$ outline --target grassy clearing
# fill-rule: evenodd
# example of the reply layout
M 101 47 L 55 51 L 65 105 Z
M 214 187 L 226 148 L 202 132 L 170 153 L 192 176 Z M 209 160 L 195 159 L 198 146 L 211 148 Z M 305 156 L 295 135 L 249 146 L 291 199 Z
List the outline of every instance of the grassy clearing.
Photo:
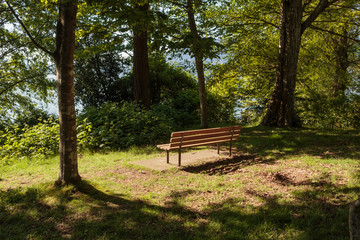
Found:
M 163 153 L 157 151 L 154 147 L 134 148 L 128 151 L 103 154 L 84 154 L 79 160 L 80 174 L 85 181 L 78 187 L 70 186 L 63 188 L 56 188 L 52 184 L 56 178 L 58 167 L 57 158 L 36 162 L 18 162 L 11 166 L 0 166 L 0 239 L 213 239 L 349 239 L 347 226 L 348 204 L 356 198 L 360 191 L 360 134 L 354 131 L 320 131 L 311 129 L 293 130 L 267 129 L 269 128 L 243 128 L 243 133 L 235 145 L 241 152 L 234 158 L 196 166 L 162 172 L 153 171 L 132 167 L 129 162 L 158 156 Z

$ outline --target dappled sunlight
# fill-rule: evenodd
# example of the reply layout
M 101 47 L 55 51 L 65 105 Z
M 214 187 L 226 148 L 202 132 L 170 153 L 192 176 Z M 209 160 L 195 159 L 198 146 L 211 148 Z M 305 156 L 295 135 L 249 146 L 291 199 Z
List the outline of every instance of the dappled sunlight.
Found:
M 14 189 L 1 192 L 0 210 L 1 224 L 12 222 L 13 228 L 1 228 L 0 236 L 6 236 L 10 234 L 16 238 L 28 238 L 45 237 L 49 239 L 54 238 L 83 238 L 154 239 L 215 238 L 227 239 L 236 236 L 240 238 L 260 238 L 266 233 L 277 239 L 301 238 L 324 239 L 335 234 L 347 234 L 347 221 L 348 204 L 360 189 L 359 187 L 336 186 L 327 175 L 297 181 L 290 174 L 290 170 L 262 175 L 268 184 L 286 187 L 291 187 L 285 192 L 278 192 L 274 189 L 257 187 L 253 188 L 245 184 L 242 191 L 234 195 L 222 195 L 222 199 L 214 202 L 210 196 L 221 193 L 216 189 L 206 191 L 208 201 L 204 203 L 203 208 L 193 208 L 192 197 L 200 195 L 204 191 L 195 187 L 170 191 L 165 197 L 166 201 L 164 205 L 153 204 L 152 201 L 126 198 L 120 193 L 108 193 L 86 181 L 77 187 L 72 186 L 61 188 L 46 186 L 40 189 Z M 217 184 L 229 187 L 226 182 Z M 290 198 L 283 197 L 291 194 Z
M 54 187 L 50 179 L 57 175 L 52 172 L 40 173 L 36 165 L 24 172 L 11 171 L 0 180 L 0 239 L 11 235 L 16 239 L 36 238 L 43 239 L 225 239 L 343 239 L 347 239 L 348 233 L 347 221 L 348 215 L 348 204 L 355 200 L 360 189 L 359 184 L 360 167 L 358 163 L 358 147 L 354 143 L 354 137 L 341 136 L 321 138 L 315 140 L 304 132 L 291 130 L 279 131 L 279 138 L 267 140 L 267 136 L 272 130 L 244 129 L 245 138 L 240 137 L 236 144 L 237 150 L 233 156 L 196 165 L 172 169 L 161 172 L 132 166 L 129 162 L 148 157 L 146 149 L 134 149 L 130 151 L 91 155 L 85 154 L 80 160 L 81 177 L 85 180 L 78 186 Z M 354 149 L 355 158 L 348 158 L 348 146 L 339 146 L 336 141 L 345 142 Z M 23 185 L 12 185 L 16 178 L 22 179 Z M 55 160 L 46 167 L 57 165 Z M 241 147 L 253 145 L 251 150 Z M 37 179 L 43 179 L 38 184 L 33 183 Z
M 283 159 L 293 156 L 307 155 L 316 157 L 317 156 L 324 158 L 347 158 L 360 159 L 360 137 L 357 131 L 353 130 L 344 131 L 334 130 L 324 130 L 304 129 L 277 129 L 261 127 L 254 127 L 248 128 L 244 127 L 240 139 L 234 144 L 241 150 L 246 150 L 253 154 L 264 156 L 268 155 Z

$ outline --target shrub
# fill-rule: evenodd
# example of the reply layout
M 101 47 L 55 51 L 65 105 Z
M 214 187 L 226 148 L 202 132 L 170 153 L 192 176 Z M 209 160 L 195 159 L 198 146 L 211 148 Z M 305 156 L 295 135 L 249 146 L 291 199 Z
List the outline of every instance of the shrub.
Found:
M 297 106 L 300 116 L 303 121 L 305 125 L 322 128 L 353 128 L 358 129 L 360 126 L 359 115 L 360 117 L 360 98 L 358 95 L 350 96 L 350 97 L 342 95 L 338 97 L 330 97 L 318 95 L 314 95 L 311 99 L 304 99 L 298 102 Z
M 169 137 L 172 127 L 164 116 L 156 115 L 152 111 L 143 109 L 139 106 L 135 104 L 127 102 L 123 102 L 121 103 L 106 103 L 99 109 L 93 107 L 89 108 L 83 113 L 81 118 L 91 123 L 91 131 L 86 132 L 88 146 L 91 150 L 127 148 L 134 145 L 141 145 L 158 142 Z M 82 142 L 84 138 L 80 137 Z
M 127 148 L 131 146 L 138 146 L 148 144 L 154 144 L 169 138 L 170 134 L 173 129 L 171 122 L 163 115 L 150 110 L 145 110 L 134 104 L 125 102 L 119 104 L 115 103 L 106 103 L 99 109 L 93 107 L 88 109 L 77 122 L 77 132 L 78 148 L 79 152 L 89 150 L 115 150 L 121 148 Z M 3 131 L 0 130 L 0 163 L 9 164 L 16 159 L 30 158 L 31 159 L 43 159 L 58 154 L 59 144 L 59 125 L 58 121 L 52 117 L 46 120 L 41 120 L 38 124 L 31 126 L 27 124 L 23 126 L 15 124 L 9 126 Z
M 23 126 L 16 124 L 11 125 L 6 128 L 5 131 L 0 131 L 0 163 L 8 164 L 17 159 L 29 158 L 30 159 L 39 159 L 39 160 L 56 155 L 59 149 L 59 124 L 57 119 L 51 117 L 46 120 L 39 120 L 39 124 L 31 126 L 26 124 L 22 124 Z M 79 151 L 83 151 L 87 149 L 91 146 L 92 142 L 91 134 L 92 124 L 85 119 L 81 121 L 78 121 L 78 147 Z
M 157 116 L 161 116 L 165 115 L 167 119 L 169 119 L 172 123 L 175 128 L 181 128 L 192 125 L 200 123 L 200 114 L 199 95 L 197 91 L 192 89 L 187 89 L 177 92 L 172 101 L 165 101 L 160 104 L 153 106 L 153 111 Z
M 53 118 L 49 118 L 48 120 L 44 120 L 33 126 L 30 126 L 26 124 L 21 129 L 20 125 L 15 124 L 7 127 L 5 131 L 1 133 L 0 140 L 1 145 L 0 148 L 0 158 L 2 163 L 7 163 L 16 158 L 43 158 L 51 156 L 58 152 L 59 134 L 59 126 L 57 121 Z

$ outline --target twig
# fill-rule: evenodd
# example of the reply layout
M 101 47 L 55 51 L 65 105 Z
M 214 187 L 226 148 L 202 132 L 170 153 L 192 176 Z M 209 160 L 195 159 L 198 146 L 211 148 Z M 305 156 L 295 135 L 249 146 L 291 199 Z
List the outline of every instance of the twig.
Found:
M 15 11 L 9 3 L 5 0 L 5 1 L 13 15 L 17 20 L 24 30 L 26 34 L 30 39 L 33 44 L 41 50 L 45 52 L 47 54 L 51 56 L 55 55 L 44 47 L 39 44 L 33 37 L 29 31 L 26 27 L 25 25 L 16 13 Z

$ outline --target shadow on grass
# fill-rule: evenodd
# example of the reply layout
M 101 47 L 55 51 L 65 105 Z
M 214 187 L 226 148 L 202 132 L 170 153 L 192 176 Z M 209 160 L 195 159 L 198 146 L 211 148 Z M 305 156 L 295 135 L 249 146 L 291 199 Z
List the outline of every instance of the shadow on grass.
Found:
M 302 155 L 305 156 L 315 157 L 321 159 L 352 158 L 350 159 L 360 160 L 360 135 L 355 131 L 322 130 L 304 129 L 283 129 L 269 128 L 259 127 L 244 128 L 238 141 L 234 142 L 234 146 L 241 152 L 229 158 L 223 159 L 191 166 L 183 167 L 182 170 L 192 173 L 199 173 L 211 175 L 222 175 L 236 172 L 240 169 L 248 166 L 260 164 L 272 164 L 276 159 Z M 249 152 L 250 154 L 240 153 L 242 152 Z
M 0 193 L 0 239 L 149 239 L 348 239 L 348 229 L 347 225 L 348 205 L 346 198 L 331 202 L 327 198 L 338 199 L 334 196 L 341 196 L 359 191 L 359 187 L 349 188 L 337 188 L 330 185 L 325 189 L 314 188 L 294 193 L 296 200 L 291 203 L 282 201 L 280 196 L 273 196 L 265 195 L 260 192 L 252 191 L 247 193 L 263 201 L 263 205 L 256 207 L 246 205 L 239 199 L 229 198 L 216 205 L 209 205 L 206 211 L 197 211 L 189 209 L 181 204 L 181 198 L 191 194 L 196 194 L 196 189 L 189 189 L 172 192 L 169 196 L 171 205 L 163 206 L 150 204 L 144 201 L 138 201 L 128 200 L 122 197 L 102 192 L 88 182 L 84 182 L 80 187 L 64 189 L 54 188 L 42 190 L 32 189 L 15 189 Z M 49 198 L 54 204 L 48 204 Z
M 265 159 L 257 157 L 253 155 L 238 154 L 228 158 L 223 159 L 205 163 L 193 166 L 187 166 L 182 168 L 182 170 L 187 172 L 194 173 L 201 173 L 211 175 L 222 175 L 227 174 L 238 171 L 240 169 L 249 166 L 259 164 L 270 164 L 274 162 L 274 159 Z
M 358 131 L 354 130 L 343 131 L 339 130 L 299 129 L 282 129 L 262 127 L 257 127 L 243 128 L 240 137 L 234 144 L 239 150 L 263 156 L 271 156 L 280 157 L 304 154 L 321 158 L 350 158 L 360 160 L 360 135 Z

